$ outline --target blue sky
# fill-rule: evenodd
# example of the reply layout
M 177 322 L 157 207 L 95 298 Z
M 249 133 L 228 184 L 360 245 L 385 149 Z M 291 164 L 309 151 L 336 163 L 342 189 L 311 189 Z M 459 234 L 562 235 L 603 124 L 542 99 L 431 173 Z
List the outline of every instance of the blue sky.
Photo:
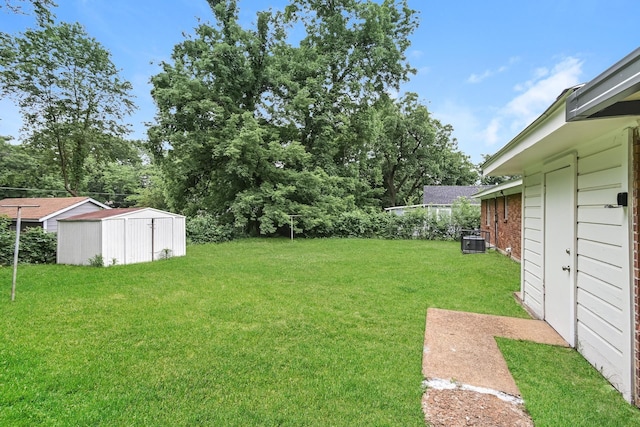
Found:
M 535 0 L 438 1 L 409 0 L 409 6 L 419 12 L 420 26 L 412 37 L 412 45 L 407 53 L 410 63 L 418 71 L 400 91 L 414 91 L 437 119 L 453 126 L 460 150 L 469 155 L 474 163 L 481 162 L 481 154 L 493 154 L 545 110 L 564 89 L 591 79 L 640 46 L 637 18 L 640 14 L 640 3 L 636 0 Z M 183 33 L 192 33 L 199 20 L 210 20 L 212 15 L 205 0 L 57 0 L 59 7 L 55 9 L 58 20 L 81 23 L 89 33 L 111 52 L 113 61 L 121 71 L 121 75 L 133 84 L 138 110 L 129 120 L 133 130 L 131 138 L 146 139 L 145 122 L 152 122 L 156 110 L 150 95 L 149 77 L 159 72 L 159 62 L 169 59 L 173 46 L 184 40 Z M 20 117 L 16 108 L 6 100 L 0 100 L 0 135 L 10 135 L 19 140 Z M 283 8 L 287 0 L 240 0 L 241 19 L 244 24 L 252 23 L 256 12 L 270 7 Z M 0 30 L 14 34 L 33 24 L 33 17 L 14 15 L 0 8 Z

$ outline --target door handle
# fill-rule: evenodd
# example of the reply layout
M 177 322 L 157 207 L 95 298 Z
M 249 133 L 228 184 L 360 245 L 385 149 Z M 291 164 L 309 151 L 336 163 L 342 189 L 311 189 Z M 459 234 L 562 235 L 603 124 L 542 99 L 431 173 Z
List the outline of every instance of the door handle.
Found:
M 571 267 L 569 266 L 562 266 L 562 270 L 565 271 L 570 271 L 571 269 Z

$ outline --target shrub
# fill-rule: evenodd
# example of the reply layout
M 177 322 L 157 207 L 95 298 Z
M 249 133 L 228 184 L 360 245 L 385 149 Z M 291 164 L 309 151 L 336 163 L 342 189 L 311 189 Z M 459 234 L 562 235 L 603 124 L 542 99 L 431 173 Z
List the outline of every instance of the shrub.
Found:
M 56 233 L 48 233 L 39 227 L 30 227 L 21 233 L 20 242 L 19 260 L 24 263 L 37 264 L 56 263 L 57 237 Z
M 43 263 L 55 263 L 56 259 L 57 239 L 56 234 L 51 233 L 47 233 L 42 229 L 38 227 L 31 227 L 21 232 L 20 238 L 19 257 L 18 261 L 22 263 L 42 264 Z M 13 264 L 16 233 L 10 230 L 11 219 L 4 217 L 0 217 L 0 265 L 9 265 Z
M 455 226 L 455 238 L 459 238 L 461 230 L 466 229 L 470 230 L 479 229 L 481 224 L 481 208 L 477 205 L 471 205 L 467 198 L 459 197 L 454 203 L 452 207 L 452 221 Z
M 193 217 L 188 217 L 186 221 L 186 233 L 187 241 L 194 244 L 221 242 L 232 240 L 234 236 L 234 230 L 232 225 L 224 222 L 218 217 L 208 214 L 200 214 Z
M 96 254 L 96 255 L 88 259 L 89 265 L 93 267 L 104 267 L 104 259 L 102 254 Z

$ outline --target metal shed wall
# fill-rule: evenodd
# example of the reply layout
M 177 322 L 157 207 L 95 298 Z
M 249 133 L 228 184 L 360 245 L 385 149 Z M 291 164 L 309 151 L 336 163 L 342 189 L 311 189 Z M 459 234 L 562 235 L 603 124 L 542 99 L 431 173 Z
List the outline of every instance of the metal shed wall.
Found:
M 104 218 L 88 220 L 79 219 L 60 222 L 60 229 L 58 241 L 58 263 L 71 264 L 88 264 L 89 258 L 101 253 L 105 265 L 128 264 L 156 260 L 169 257 L 186 255 L 185 217 L 148 208 Z
M 146 212 L 150 216 L 145 216 L 143 211 L 130 214 L 123 218 L 109 218 L 102 221 L 103 242 L 102 249 L 105 262 L 120 264 L 127 264 L 151 261 L 173 256 L 182 256 L 186 254 L 186 243 L 184 223 L 184 217 L 168 215 L 157 212 Z
M 57 264 L 88 265 L 90 258 L 102 253 L 102 234 L 99 222 L 58 222 L 57 245 Z

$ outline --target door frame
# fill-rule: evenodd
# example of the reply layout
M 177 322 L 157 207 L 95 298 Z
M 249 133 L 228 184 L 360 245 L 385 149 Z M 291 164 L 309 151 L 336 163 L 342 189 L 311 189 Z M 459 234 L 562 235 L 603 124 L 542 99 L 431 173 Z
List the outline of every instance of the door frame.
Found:
M 547 217 L 546 209 L 547 181 L 547 174 L 556 171 L 560 169 L 569 168 L 572 179 L 571 181 L 572 189 L 570 197 L 570 201 L 572 208 L 569 213 L 570 217 L 571 226 L 568 231 L 571 233 L 570 258 L 569 285 L 571 286 L 569 306 L 567 308 L 569 312 L 570 323 L 569 328 L 570 331 L 568 343 L 571 347 L 575 347 L 577 328 L 577 294 L 576 280 L 577 258 L 577 157 L 577 152 L 573 151 L 549 159 L 544 162 L 542 170 L 543 178 L 543 187 L 541 204 L 543 221 L 542 226 L 543 245 L 542 246 L 543 303 L 543 319 L 547 319 L 547 315 L 546 297 L 547 293 L 546 284 L 547 243 L 545 238 Z

